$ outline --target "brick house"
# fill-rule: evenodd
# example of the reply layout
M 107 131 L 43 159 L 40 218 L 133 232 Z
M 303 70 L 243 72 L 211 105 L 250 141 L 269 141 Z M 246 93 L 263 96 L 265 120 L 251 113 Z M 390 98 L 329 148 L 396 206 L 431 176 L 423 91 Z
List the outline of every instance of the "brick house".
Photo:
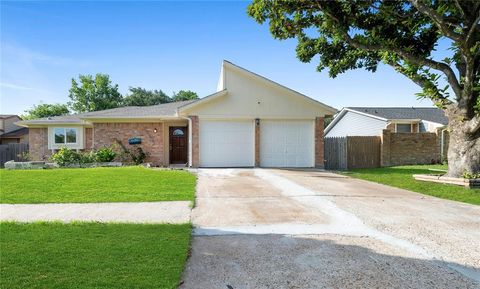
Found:
M 28 143 L 28 128 L 23 127 L 16 125 L 17 122 L 23 120 L 17 115 L 0 115 L 0 144 L 24 143 Z
M 366 136 L 378 136 L 381 140 L 381 165 L 386 166 L 415 164 L 427 164 L 441 161 L 446 159 L 448 148 L 448 120 L 443 111 L 437 108 L 413 107 L 347 107 L 342 109 L 325 129 L 325 137 Z
M 119 142 L 128 147 L 129 141 L 134 138 L 140 141 L 140 145 L 149 155 L 147 161 L 158 166 L 165 166 L 179 164 L 195 167 L 323 167 L 323 141 L 324 117 L 336 113 L 335 109 L 259 75 L 224 60 L 222 65 L 217 92 L 198 100 L 177 102 L 144 107 L 125 107 L 100 111 L 19 122 L 18 124 L 30 128 L 30 156 L 35 159 L 44 159 L 62 147 L 83 150 L 96 149 Z

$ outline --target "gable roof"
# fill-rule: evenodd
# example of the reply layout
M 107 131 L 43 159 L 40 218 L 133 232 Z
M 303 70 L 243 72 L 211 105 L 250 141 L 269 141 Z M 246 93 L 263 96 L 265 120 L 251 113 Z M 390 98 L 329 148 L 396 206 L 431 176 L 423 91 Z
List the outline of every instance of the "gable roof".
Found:
M 446 125 L 448 124 L 448 120 L 443 111 L 437 108 L 421 107 L 345 107 L 349 110 L 367 114 L 373 116 L 382 118 L 388 120 L 414 119 L 418 119 L 437 123 L 441 124 Z
M 17 122 L 18 125 L 26 126 L 35 125 L 64 124 L 85 124 L 87 120 L 96 119 L 134 119 L 151 118 L 174 117 L 179 107 L 193 102 L 197 100 L 189 100 L 185 101 L 173 102 L 150 106 L 135 106 L 123 107 L 105 110 L 76 114 L 44 118 Z
M 24 135 L 28 134 L 29 131 L 28 128 L 23 127 L 18 129 L 11 131 L 7 133 L 0 135 L 0 138 L 18 138 Z
M 345 107 L 337 114 L 333 120 L 325 129 L 324 133 L 326 134 L 335 126 L 337 122 L 341 120 L 346 113 L 350 111 L 387 122 L 393 120 L 421 120 L 428 121 L 444 125 L 448 125 L 448 120 L 443 111 L 437 108 L 415 107 Z
M 282 85 L 265 77 L 246 69 L 231 62 L 223 59 L 220 78 L 218 91 L 193 103 L 184 106 L 179 108 L 180 113 L 182 111 L 191 109 L 197 106 L 208 102 L 214 99 L 228 95 L 228 87 L 225 87 L 226 73 L 226 68 L 235 69 L 233 70 L 239 71 L 265 83 L 273 85 L 281 90 L 285 90 L 315 105 L 319 105 L 323 109 L 327 111 L 332 114 L 336 113 L 338 110 L 321 102 L 307 96 L 292 89 Z

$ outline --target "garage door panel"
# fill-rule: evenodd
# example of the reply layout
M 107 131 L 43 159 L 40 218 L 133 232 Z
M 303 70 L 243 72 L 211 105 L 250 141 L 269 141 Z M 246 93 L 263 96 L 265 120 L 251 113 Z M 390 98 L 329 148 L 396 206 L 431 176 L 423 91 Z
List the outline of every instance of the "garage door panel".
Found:
M 261 122 L 260 153 L 260 165 L 266 167 L 314 167 L 314 125 L 313 121 L 283 120 L 284 121 L 274 120 L 264 120 Z
M 218 121 L 200 120 L 200 167 L 246 167 L 254 165 L 254 130 L 253 121 Z

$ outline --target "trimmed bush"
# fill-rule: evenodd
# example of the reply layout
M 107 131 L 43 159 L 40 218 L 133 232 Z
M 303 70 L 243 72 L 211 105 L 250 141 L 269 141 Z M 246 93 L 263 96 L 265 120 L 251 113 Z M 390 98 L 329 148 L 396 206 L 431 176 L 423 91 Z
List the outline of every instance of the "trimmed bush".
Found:
M 105 147 L 100 149 L 95 153 L 96 157 L 96 161 L 101 162 L 112 162 L 115 158 L 117 154 L 116 153 L 111 147 Z

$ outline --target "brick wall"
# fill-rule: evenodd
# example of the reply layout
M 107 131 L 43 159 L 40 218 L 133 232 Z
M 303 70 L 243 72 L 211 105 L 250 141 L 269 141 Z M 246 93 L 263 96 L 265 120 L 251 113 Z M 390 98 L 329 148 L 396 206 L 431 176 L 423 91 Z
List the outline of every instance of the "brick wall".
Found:
M 388 166 L 404 165 L 417 164 L 428 164 L 435 163 L 440 161 L 440 153 L 439 138 L 437 134 L 433 133 L 392 133 L 389 129 L 383 130 L 381 141 L 381 166 Z
M 142 143 L 139 145 L 148 155 L 146 162 L 149 162 L 157 166 L 161 166 L 165 165 L 164 156 L 164 152 L 163 127 L 162 123 L 94 123 L 93 134 L 94 144 L 94 148 L 97 149 L 105 146 L 109 146 L 115 143 L 117 139 L 123 143 L 128 148 L 133 146 L 128 144 L 128 138 L 138 137 L 142 139 Z
M 85 150 L 91 150 L 93 147 L 93 128 L 85 128 L 84 133 L 84 138 L 85 144 L 84 146 Z
M 260 166 L 260 119 L 256 119 L 255 122 L 255 141 L 254 139 L 255 145 L 255 166 L 258 167 Z
M 188 116 L 191 120 L 192 140 L 192 167 L 198 167 L 199 165 L 199 123 L 198 116 Z
M 315 167 L 320 168 L 324 168 L 324 118 L 322 117 L 317 117 L 315 121 Z
M 29 128 L 29 135 L 28 133 L 29 141 L 29 153 L 31 160 L 38 161 L 43 160 L 47 160 L 52 153 L 48 150 L 48 128 Z

